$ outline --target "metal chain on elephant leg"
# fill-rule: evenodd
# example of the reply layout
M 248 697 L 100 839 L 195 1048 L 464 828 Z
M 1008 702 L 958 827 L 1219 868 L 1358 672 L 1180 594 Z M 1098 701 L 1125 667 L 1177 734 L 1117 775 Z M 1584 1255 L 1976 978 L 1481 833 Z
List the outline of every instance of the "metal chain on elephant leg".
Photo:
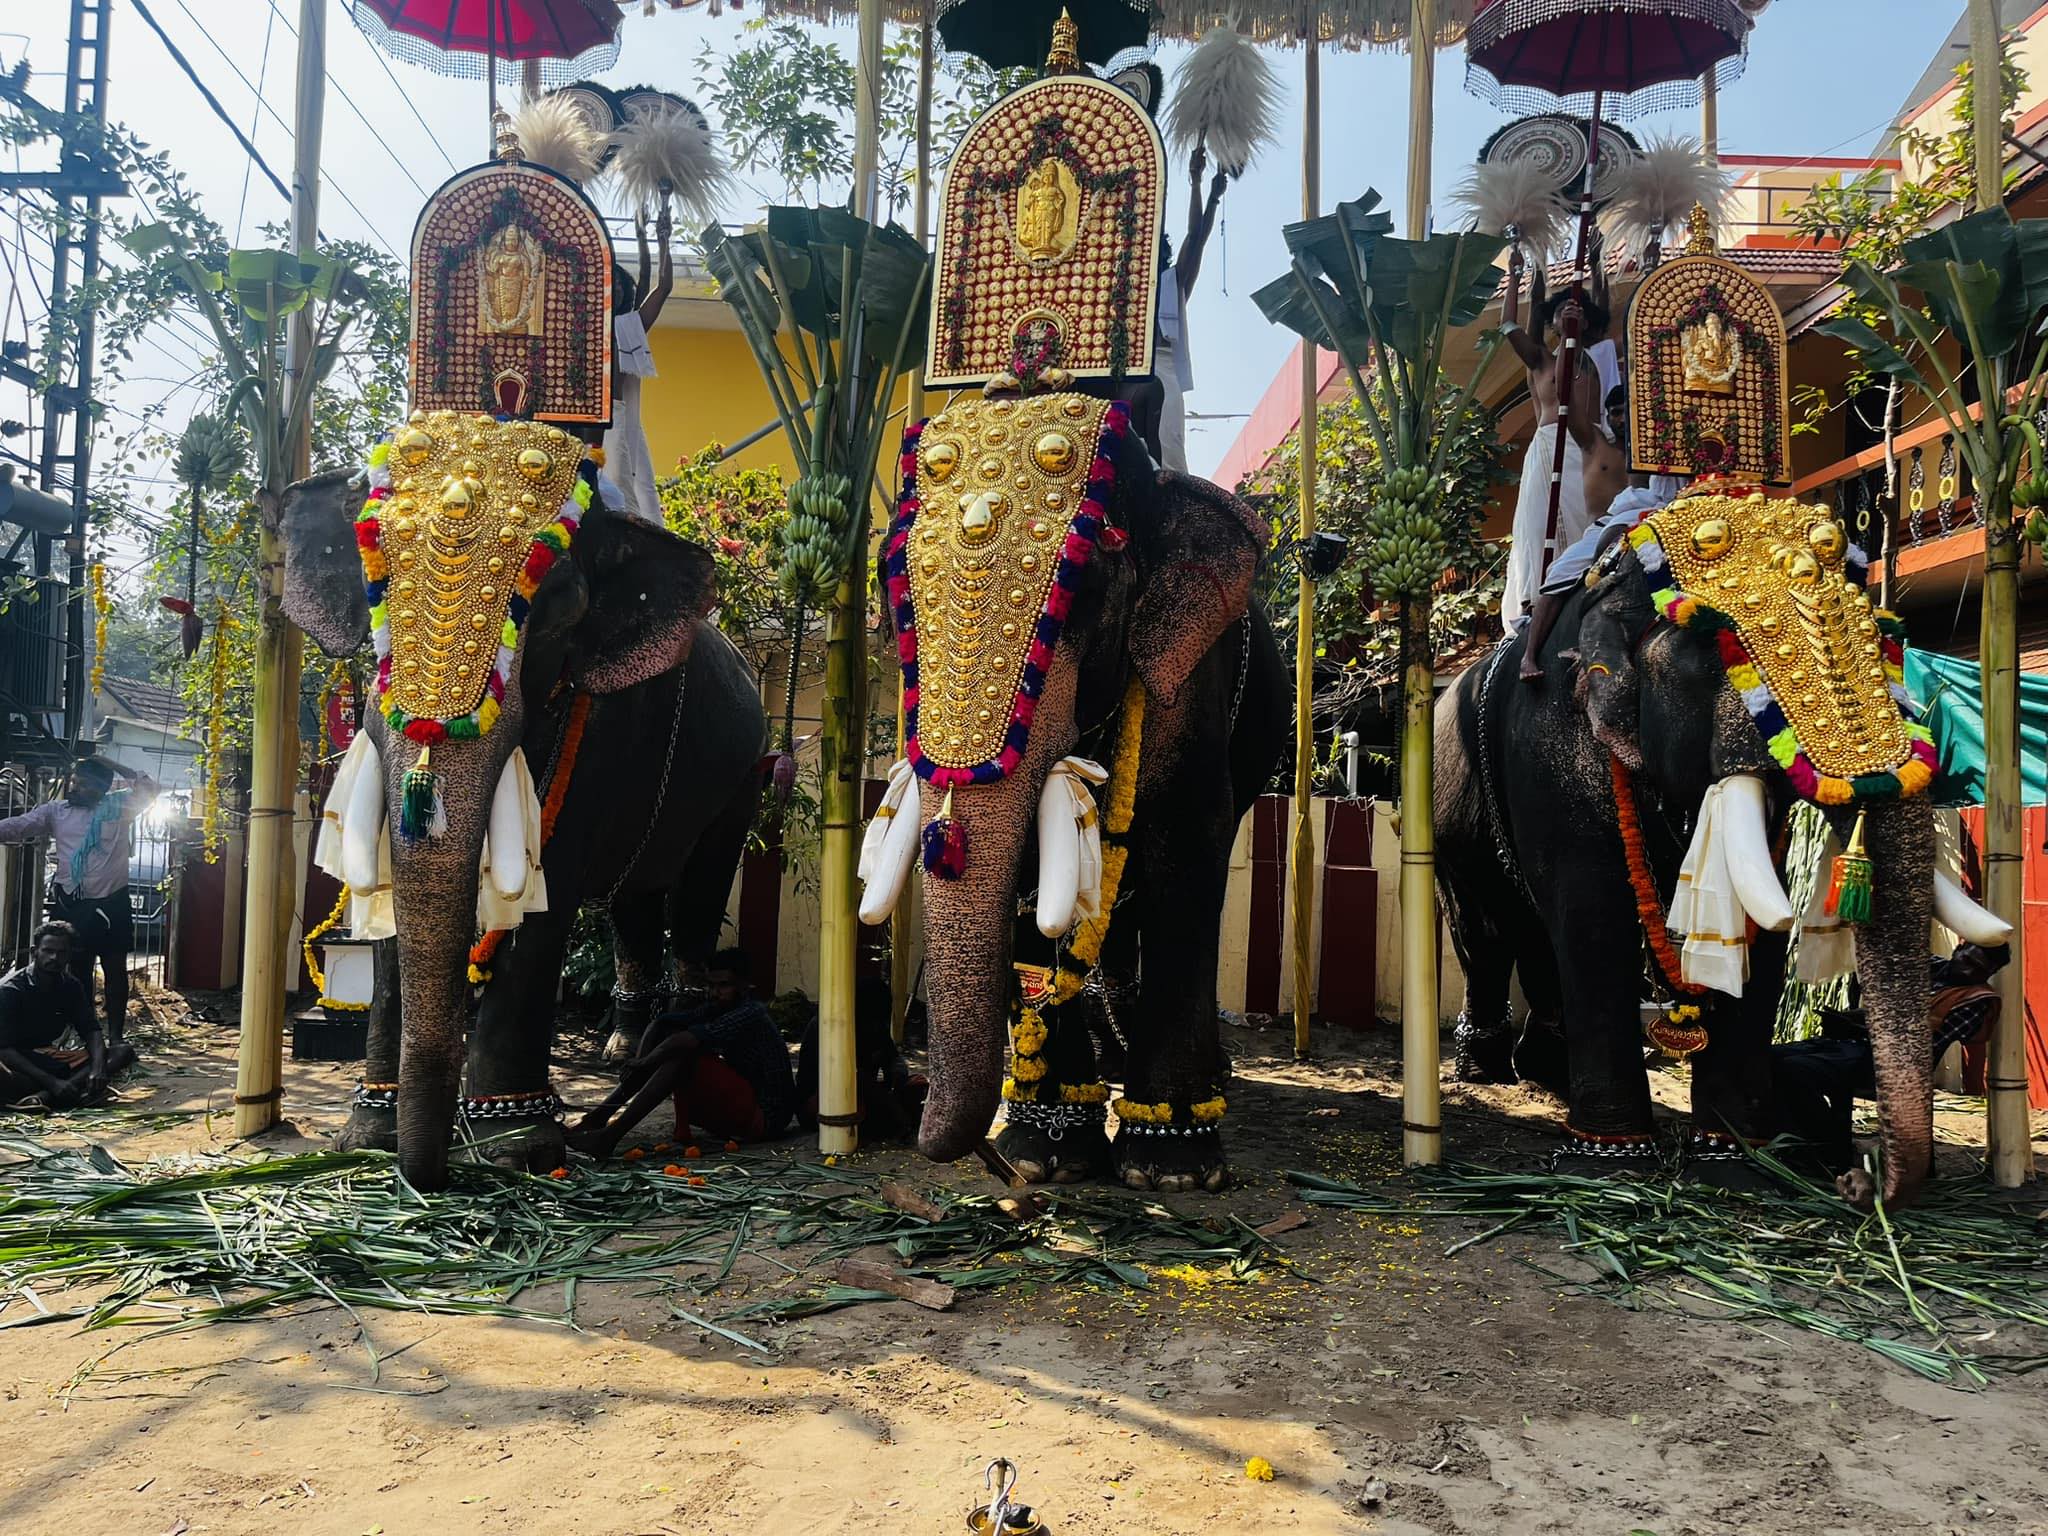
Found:
M 678 676 L 675 706 L 670 725 L 666 749 L 654 804 L 639 842 L 604 899 L 608 908 L 623 888 L 652 840 L 666 800 L 687 692 L 687 670 Z
M 1249 661 L 1252 639 L 1252 612 L 1248 606 L 1240 621 L 1240 655 L 1236 682 L 1226 728 L 1226 735 L 1233 733 L 1239 714 L 1248 683 Z

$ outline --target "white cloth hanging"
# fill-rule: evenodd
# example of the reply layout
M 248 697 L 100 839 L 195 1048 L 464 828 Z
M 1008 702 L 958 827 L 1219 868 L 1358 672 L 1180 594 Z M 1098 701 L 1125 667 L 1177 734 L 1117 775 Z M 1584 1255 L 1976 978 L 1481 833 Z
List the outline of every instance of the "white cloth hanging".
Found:
M 1740 998 L 1749 975 L 1748 916 L 1736 892 L 1727 862 L 1727 845 L 1718 827 L 1726 783 L 1718 782 L 1709 788 L 1702 802 L 1691 845 L 1686 853 L 1667 919 L 1667 930 L 1685 935 L 1681 951 L 1681 980 L 1710 988 Z
M 606 476 L 617 485 L 625 513 L 657 526 L 664 526 L 655 468 L 643 421 L 641 379 L 657 376 L 644 325 L 637 314 L 629 312 L 615 318 L 615 356 L 619 369 L 618 387 L 613 404 L 613 421 L 603 440 Z
M 1513 527 L 1513 538 L 1500 611 L 1505 625 L 1512 630 L 1525 620 L 1524 606 L 1534 604 L 1547 574 L 1543 546 L 1548 517 L 1552 468 L 1558 426 L 1554 422 L 1537 428 L 1525 453 Z M 1560 491 L 1556 550 L 1567 550 L 1586 530 L 1589 520 L 1584 494 L 1583 454 L 1577 442 L 1568 433 Z
M 1155 340 L 1154 372 L 1164 391 L 1160 428 L 1162 467 L 1182 473 L 1187 471 L 1186 438 L 1186 397 L 1194 382 L 1187 333 L 1185 307 L 1174 270 L 1169 267 L 1161 272 L 1158 291 L 1158 334 Z
M 1853 932 L 1838 915 L 1826 912 L 1826 901 L 1833 859 L 1841 850 L 1841 844 L 1830 829 L 1821 852 L 1821 860 L 1806 907 L 1800 919 L 1794 975 L 1800 981 L 1814 983 L 1830 981 L 1853 970 L 1855 961 Z
M 504 771 L 515 776 L 522 802 L 528 866 L 527 885 L 517 897 L 501 897 L 490 878 L 488 842 L 480 854 L 477 918 L 480 931 L 517 927 L 527 913 L 547 911 L 546 885 L 540 862 L 541 836 L 540 806 L 522 750 L 516 747 Z M 381 772 L 368 730 L 358 733 L 338 766 L 324 804 L 314 852 L 314 865 L 347 884 L 344 847 L 348 831 L 346 817 L 356 779 L 363 771 Z M 375 799 L 377 875 L 374 887 L 366 891 L 350 887 L 348 918 L 351 936 L 362 941 L 396 936 L 390 832 L 381 794 Z

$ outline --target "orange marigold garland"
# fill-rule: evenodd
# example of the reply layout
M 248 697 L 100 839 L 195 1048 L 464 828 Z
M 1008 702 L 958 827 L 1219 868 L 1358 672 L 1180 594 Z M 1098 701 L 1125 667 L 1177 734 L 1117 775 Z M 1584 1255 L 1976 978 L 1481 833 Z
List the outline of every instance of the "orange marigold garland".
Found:
M 1640 922 L 1660 973 L 1676 992 L 1692 997 L 1704 995 L 1706 987 L 1683 980 L 1680 956 L 1672 945 L 1665 921 L 1664 911 L 1646 855 L 1629 772 L 1619 759 L 1610 754 L 1610 768 L 1616 804 L 1617 821 Z
M 543 850 L 551 837 L 572 778 L 591 701 L 591 694 L 578 691 L 571 702 L 560 749 L 557 754 L 541 809 L 541 843 Z M 469 951 L 468 979 L 472 985 L 482 985 L 491 978 L 490 966 L 497 949 L 509 930 L 499 929 L 487 932 Z

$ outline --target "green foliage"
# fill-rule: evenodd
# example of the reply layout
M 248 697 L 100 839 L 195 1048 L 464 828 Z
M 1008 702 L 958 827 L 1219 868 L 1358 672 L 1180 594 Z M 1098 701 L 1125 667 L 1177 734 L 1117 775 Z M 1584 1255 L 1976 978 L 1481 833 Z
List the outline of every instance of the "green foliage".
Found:
M 748 27 L 760 39 L 722 58 L 708 44 L 699 60 L 698 81 L 706 104 L 720 123 L 732 162 L 738 169 L 764 172 L 780 178 L 785 200 L 848 203 L 853 167 L 853 113 L 856 89 L 856 63 L 836 44 L 791 21 L 755 20 Z M 913 33 L 901 31 L 885 44 L 882 55 L 879 178 L 884 206 L 894 213 L 906 208 L 915 188 L 915 127 L 919 44 Z M 1032 71 L 997 71 L 970 55 L 953 55 L 934 73 L 932 111 L 932 164 L 942 168 L 967 128 L 997 99 L 1033 77 Z
M 713 442 L 679 464 L 676 474 L 658 482 L 665 520 L 670 531 L 711 549 L 717 569 L 718 625 L 760 671 L 767 665 L 766 644 L 780 633 L 775 627 L 783 612 L 770 555 L 787 516 L 785 483 L 778 467 L 728 469 L 722 462 L 723 445 Z
M 1448 569 L 1458 537 L 1446 508 L 1446 464 L 1452 440 L 1438 429 L 1443 420 L 1459 420 L 1500 339 L 1488 336 L 1470 381 L 1446 401 L 1442 360 L 1451 331 L 1471 324 L 1483 313 L 1499 281 L 1494 262 L 1508 244 L 1501 238 L 1455 233 L 1413 242 L 1390 237 L 1391 217 L 1378 209 L 1379 195 L 1371 189 L 1329 215 L 1291 225 L 1283 233 L 1293 260 L 1289 273 L 1253 294 L 1266 317 L 1339 356 L 1351 377 L 1359 413 L 1382 466 L 1371 503 L 1358 517 L 1358 558 L 1364 577 L 1382 597 L 1426 598 Z
M 1317 435 L 1317 526 L 1351 540 L 1351 553 L 1336 572 L 1316 584 L 1315 630 L 1318 659 L 1343 668 L 1340 686 L 1359 681 L 1383 682 L 1391 678 L 1399 655 L 1399 627 L 1392 614 L 1379 608 L 1359 549 L 1384 492 L 1385 476 L 1378 445 L 1356 400 L 1321 407 Z M 1492 486 L 1506 477 L 1499 464 L 1501 447 L 1490 412 L 1469 398 L 1446 445 L 1438 441 L 1458 398 L 1456 392 L 1439 387 L 1437 427 L 1428 447 L 1433 457 L 1441 445 L 1444 466 L 1433 511 L 1444 540 L 1443 565 L 1451 574 L 1437 587 L 1431 613 L 1431 650 L 1440 653 L 1473 633 L 1498 607 L 1505 561 L 1503 548 L 1482 538 L 1481 529 Z M 1270 494 L 1276 549 L 1289 548 L 1298 537 L 1299 433 L 1284 440 L 1271 473 L 1261 483 Z M 1298 613 L 1294 562 L 1270 559 L 1263 574 L 1264 600 L 1283 650 L 1293 650 Z

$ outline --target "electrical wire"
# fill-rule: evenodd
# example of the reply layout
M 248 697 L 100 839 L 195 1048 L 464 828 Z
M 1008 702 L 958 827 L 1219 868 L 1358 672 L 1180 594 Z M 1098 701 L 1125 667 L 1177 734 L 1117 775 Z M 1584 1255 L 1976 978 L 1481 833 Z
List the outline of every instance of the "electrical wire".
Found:
M 199 92 L 218 118 L 227 126 L 253 162 L 262 170 L 281 196 L 289 203 L 292 197 L 289 188 L 266 163 L 252 141 L 246 136 L 147 7 L 145 0 L 132 0 L 135 11 L 156 34 L 172 58 Z M 180 6 L 197 27 L 198 22 L 179 0 Z M 214 40 L 201 29 L 210 43 Z
M 412 173 L 408 165 L 350 95 L 344 83 L 329 70 L 326 75 L 328 82 L 384 150 L 423 199 L 431 194 Z M 269 0 L 271 21 L 282 21 L 288 33 L 296 40 L 298 35 L 296 30 L 278 7 L 277 0 Z
M 252 140 L 258 128 L 262 91 L 267 82 L 267 67 L 276 16 L 274 5 L 272 15 L 266 21 L 263 49 L 258 78 L 257 103 L 252 106 L 250 136 Z M 233 244 L 239 245 L 244 225 L 253 161 L 245 162 Z

